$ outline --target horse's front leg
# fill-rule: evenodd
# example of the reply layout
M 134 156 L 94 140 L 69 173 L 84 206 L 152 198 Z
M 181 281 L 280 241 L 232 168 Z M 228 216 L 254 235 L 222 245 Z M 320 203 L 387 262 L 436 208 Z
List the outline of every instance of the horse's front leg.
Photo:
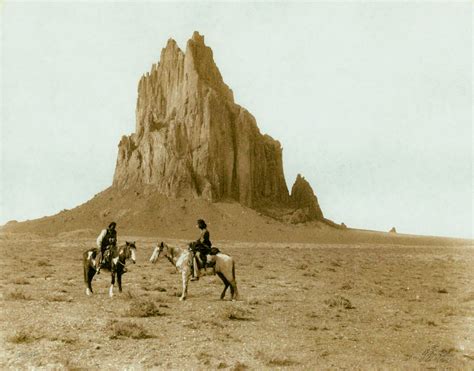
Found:
M 95 269 L 91 267 L 88 269 L 88 273 L 87 284 L 86 293 L 87 295 L 91 295 L 93 293 L 92 286 L 92 282 L 93 278 L 96 273 Z
M 119 289 L 120 294 L 122 291 L 122 277 L 123 271 L 122 269 L 118 269 L 117 272 L 117 281 Z
M 186 299 L 187 293 L 188 284 L 190 276 L 190 271 L 185 269 L 185 270 L 182 271 L 182 294 L 180 298 L 180 301 L 182 301 Z
M 115 283 L 115 269 L 111 269 L 111 285 L 109 289 L 109 296 L 112 297 L 113 297 L 114 293 L 113 295 L 113 287 Z

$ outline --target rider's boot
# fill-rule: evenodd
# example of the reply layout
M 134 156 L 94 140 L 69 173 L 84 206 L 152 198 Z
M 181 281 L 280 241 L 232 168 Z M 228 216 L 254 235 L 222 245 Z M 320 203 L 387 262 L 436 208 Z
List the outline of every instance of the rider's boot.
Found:
M 193 275 L 191 279 L 191 281 L 195 281 L 199 280 L 199 269 L 197 264 L 196 257 L 194 257 L 192 261 L 192 271 Z

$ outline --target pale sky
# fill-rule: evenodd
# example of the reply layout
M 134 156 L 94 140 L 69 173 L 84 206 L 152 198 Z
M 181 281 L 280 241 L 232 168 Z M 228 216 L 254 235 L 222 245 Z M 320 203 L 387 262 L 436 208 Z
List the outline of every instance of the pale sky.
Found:
M 1 159 L 0 225 L 12 219 L 25 220 L 53 214 L 65 208 L 73 208 L 112 184 L 119 139 L 134 132 L 137 80 L 157 61 L 168 38 L 173 37 L 183 49 L 195 29 L 204 35 L 225 81 L 234 92 L 235 100 L 254 115 L 261 130 L 282 142 L 285 174 L 289 190 L 299 172 L 312 184 L 326 218 L 354 227 L 387 231 L 394 225 L 400 233 L 468 237 L 472 238 L 472 181 L 472 8 L 470 2 L 401 2 L 237 3 L 117 3 L 113 2 L 23 3 L 6 2 L 2 4 Z

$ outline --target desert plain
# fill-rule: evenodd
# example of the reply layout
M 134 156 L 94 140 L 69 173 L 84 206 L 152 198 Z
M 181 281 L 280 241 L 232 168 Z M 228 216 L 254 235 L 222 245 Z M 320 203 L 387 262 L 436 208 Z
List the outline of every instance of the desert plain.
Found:
M 421 239 L 420 244 L 364 242 L 350 243 L 296 243 L 217 240 L 213 243 L 236 260 L 236 274 L 240 300 L 218 299 L 224 285 L 211 271 L 198 281 L 190 283 L 188 299 L 182 303 L 178 299 L 181 289 L 180 276 L 169 262 L 163 259 L 154 265 L 148 261 L 155 245 L 162 240 L 173 246 L 186 246 L 187 240 L 161 237 L 119 236 L 119 242 L 137 241 L 137 264 L 129 266 L 123 280 L 123 292 L 108 297 L 110 274 L 104 271 L 93 280 L 94 295 L 86 296 L 82 268 L 82 252 L 95 245 L 95 237 L 88 229 L 61 233 L 55 236 L 43 236 L 32 233 L 2 233 L 0 237 L 1 255 L 1 345 L 0 368 L 5 369 L 208 369 L 420 369 L 474 369 L 474 249 L 468 240 Z

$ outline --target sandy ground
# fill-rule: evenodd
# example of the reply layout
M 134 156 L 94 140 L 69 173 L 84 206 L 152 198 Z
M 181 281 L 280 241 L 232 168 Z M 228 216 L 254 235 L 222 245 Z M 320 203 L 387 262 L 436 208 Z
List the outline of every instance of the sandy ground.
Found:
M 139 263 L 130 267 L 124 278 L 124 292 L 109 299 L 107 292 L 111 276 L 105 271 L 93 282 L 95 294 L 89 298 L 85 294 L 82 273 L 82 252 L 95 244 L 92 238 L 77 238 L 72 242 L 64 236 L 48 238 L 25 235 L 0 235 L 2 259 L 0 288 L 1 292 L 0 365 L 1 369 L 37 367 L 56 369 L 150 369 L 261 369 L 276 368 L 313 369 L 336 368 L 364 369 L 371 368 L 433 368 L 474 369 L 474 249 L 469 246 L 407 246 L 364 244 L 299 244 L 216 242 L 217 246 L 237 260 L 236 270 L 241 301 L 218 300 L 223 285 L 218 277 L 210 275 L 190 284 L 188 301 L 179 303 L 180 277 L 168 261 L 160 260 L 155 266 L 148 262 L 154 244 L 159 238 L 127 238 L 137 242 Z M 167 239 L 168 244 L 184 246 L 184 241 Z

